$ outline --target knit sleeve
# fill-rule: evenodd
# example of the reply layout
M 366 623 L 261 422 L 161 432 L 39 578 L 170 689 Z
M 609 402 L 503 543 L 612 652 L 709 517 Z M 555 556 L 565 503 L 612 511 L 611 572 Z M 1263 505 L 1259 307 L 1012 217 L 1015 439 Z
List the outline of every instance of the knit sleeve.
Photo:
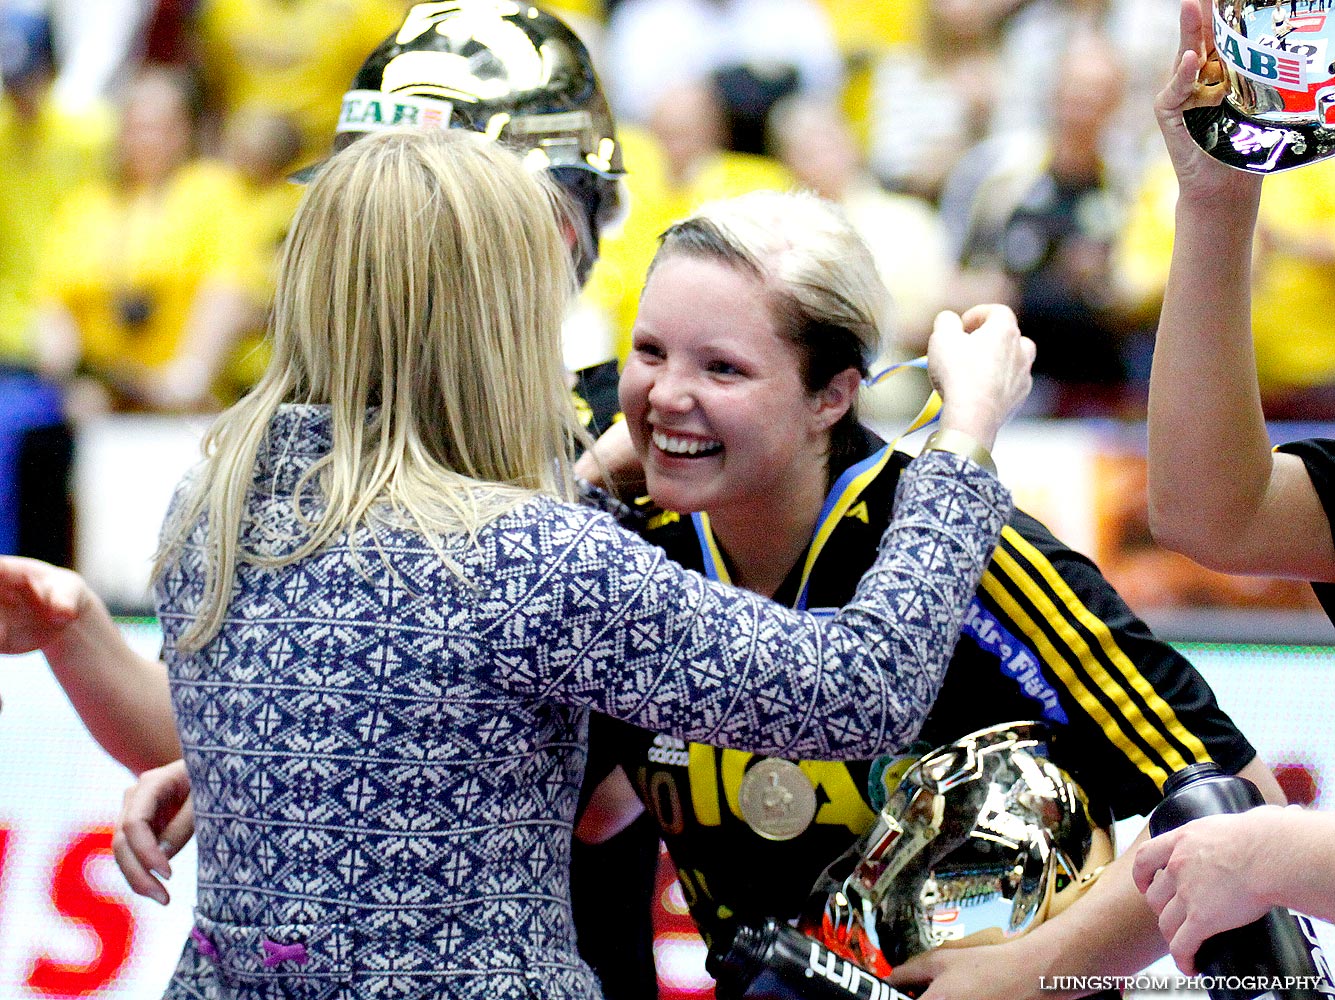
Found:
M 659 549 L 618 528 L 607 517 L 554 505 L 537 518 L 506 523 L 486 542 L 491 588 L 475 605 L 480 638 L 488 646 L 495 684 L 511 693 L 590 708 L 640 726 L 692 740 L 774 754 L 829 759 L 867 757 L 912 739 L 936 696 L 963 617 L 1010 509 L 1010 495 L 993 477 L 959 456 L 934 450 L 911 464 L 900 482 L 893 519 L 852 602 L 830 620 L 793 611 L 751 593 L 707 580 L 668 561 Z

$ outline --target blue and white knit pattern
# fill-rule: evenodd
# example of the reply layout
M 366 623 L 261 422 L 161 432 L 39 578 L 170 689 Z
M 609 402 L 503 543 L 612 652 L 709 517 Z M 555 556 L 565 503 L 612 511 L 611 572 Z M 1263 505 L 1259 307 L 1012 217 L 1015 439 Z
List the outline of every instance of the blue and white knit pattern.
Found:
M 441 544 L 460 572 L 450 572 L 437 549 L 409 530 L 360 531 L 280 570 L 241 566 L 222 631 L 200 652 L 185 656 L 174 645 L 201 598 L 204 569 L 200 529 L 158 587 L 174 704 L 195 796 L 199 854 L 198 926 L 167 992 L 170 998 L 593 998 L 599 994 L 593 976 L 576 956 L 568 899 L 569 838 L 584 761 L 588 710 L 595 709 L 683 738 L 790 756 L 867 758 L 910 740 L 937 692 L 964 613 L 1009 510 L 1009 497 L 996 480 L 956 456 L 936 451 L 912 465 L 900 484 L 900 517 L 887 533 L 879 560 L 850 607 L 825 623 L 685 571 L 601 514 L 543 499 L 527 502 L 483 529 L 473 545 L 447 538 Z M 298 476 L 331 447 L 327 409 L 290 405 L 276 416 L 249 501 L 245 545 L 282 548 Z M 280 959 L 294 942 L 304 945 L 303 959 Z

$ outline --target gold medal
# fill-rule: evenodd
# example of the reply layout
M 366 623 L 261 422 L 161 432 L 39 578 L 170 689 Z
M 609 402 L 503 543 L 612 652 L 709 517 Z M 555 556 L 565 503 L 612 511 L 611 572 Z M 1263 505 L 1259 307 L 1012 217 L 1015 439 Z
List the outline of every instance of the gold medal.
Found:
M 811 824 L 817 809 L 815 789 L 806 775 L 798 765 L 784 759 L 768 758 L 758 762 L 745 773 L 739 789 L 739 804 L 742 817 L 755 832 L 766 839 L 780 841 L 795 838 Z

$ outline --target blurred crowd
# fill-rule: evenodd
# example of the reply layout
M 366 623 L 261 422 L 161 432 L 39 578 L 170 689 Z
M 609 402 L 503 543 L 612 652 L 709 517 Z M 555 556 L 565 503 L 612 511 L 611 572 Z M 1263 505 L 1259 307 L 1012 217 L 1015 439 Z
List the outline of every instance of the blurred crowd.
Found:
M 896 300 L 898 336 L 882 360 L 888 363 L 921 353 L 935 312 L 987 300 L 1008 302 L 1039 347 L 1032 415 L 1142 417 L 1153 332 L 1171 250 L 1175 184 L 1154 129 L 1150 102 L 1175 53 L 1175 0 L 943 0 L 873 4 L 857 0 L 559 0 L 544 5 L 573 24 L 593 51 L 620 125 L 627 174 L 625 219 L 609 236 L 571 327 L 579 337 L 624 357 L 644 271 L 662 229 L 701 202 L 755 188 L 808 187 L 841 204 L 873 249 Z M 300 190 L 286 175 L 327 152 L 344 91 L 366 55 L 399 23 L 408 4 L 391 0 L 0 0 L 0 536 L 0 550 L 59 558 L 18 538 L 14 508 L 46 509 L 72 422 L 103 412 L 207 412 L 239 396 L 265 363 L 262 333 L 276 256 Z M 1268 412 L 1274 418 L 1335 420 L 1335 325 L 1321 316 L 1335 268 L 1335 161 L 1267 180 L 1255 261 L 1253 302 L 1258 364 Z M 923 385 L 896 378 L 875 389 L 867 410 L 875 418 L 917 409 Z

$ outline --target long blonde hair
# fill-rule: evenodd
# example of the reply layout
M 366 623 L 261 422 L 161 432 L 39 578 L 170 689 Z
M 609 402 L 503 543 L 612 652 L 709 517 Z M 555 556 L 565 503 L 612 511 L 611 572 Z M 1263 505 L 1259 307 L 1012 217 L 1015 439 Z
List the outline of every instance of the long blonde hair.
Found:
M 369 136 L 332 158 L 306 192 L 293 221 L 282 259 L 272 318 L 273 359 L 254 391 L 217 419 L 205 439 L 205 462 L 165 536 L 154 574 L 171 566 L 201 516 L 206 518 L 206 586 L 200 609 L 177 645 L 195 650 L 215 634 L 225 614 L 238 561 L 278 566 L 306 557 L 341 532 L 391 516 L 433 539 L 443 532 L 471 532 L 534 493 L 571 495 L 570 445 L 580 434 L 561 362 L 560 324 L 575 286 L 569 255 L 557 224 L 558 196 L 550 184 L 526 171 L 513 154 L 473 132 L 396 131 Z M 330 408 L 333 449 L 307 472 L 293 498 L 293 541 L 278 554 L 243 550 L 239 540 L 258 455 L 275 412 L 282 403 L 326 404 Z M 321 501 L 314 515 L 297 502 L 315 482 Z

